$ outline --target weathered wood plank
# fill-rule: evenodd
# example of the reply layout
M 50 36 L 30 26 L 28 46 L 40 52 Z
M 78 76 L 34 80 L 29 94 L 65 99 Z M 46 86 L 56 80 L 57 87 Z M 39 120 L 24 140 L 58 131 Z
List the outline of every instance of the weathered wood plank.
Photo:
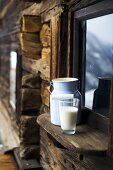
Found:
M 90 127 L 95 128 L 107 134 L 108 135 L 109 122 L 109 118 L 108 118 L 104 116 L 94 112 L 91 110 L 87 108 L 85 108 L 81 110 L 82 114 L 82 118 L 81 123 L 87 123 Z
M 73 159 L 72 160 L 73 155 L 71 156 L 66 155 L 65 150 L 61 149 L 58 148 L 55 143 L 59 144 L 58 143 L 54 138 L 53 140 L 51 136 L 51 135 L 48 134 L 45 130 L 41 128 L 40 133 L 40 151 L 41 159 L 41 163 L 43 167 L 43 168 L 47 169 L 47 167 L 51 169 L 52 168 L 54 170 L 58 169 L 63 170 L 73 170 L 77 168 L 77 170 L 81 170 L 81 163 L 79 158 L 79 154 L 78 156 L 76 152 Z M 77 159 L 74 159 L 75 158 Z
M 36 54 L 34 53 L 40 54 L 42 47 L 41 43 L 37 42 L 39 43 L 36 43 L 28 41 L 21 39 L 21 46 L 22 50 L 28 52 L 26 51 L 30 52 L 31 50 L 31 53 Z
M 80 163 L 80 168 L 81 168 L 80 170 L 83 168 L 85 170 L 112 170 L 113 168 L 113 163 L 111 158 L 105 156 L 103 157 L 94 156 L 82 155 L 79 156 L 79 160 L 77 157 L 75 152 L 70 152 L 66 150 L 62 149 L 64 150 L 60 150 L 64 152 L 67 157 L 67 159 L 71 159 L 72 162 L 73 160 L 76 164 L 76 161 Z
M 46 22 L 52 21 L 51 20 L 51 18 L 57 16 L 57 15 L 61 15 L 61 12 L 62 14 L 64 10 L 64 6 L 62 5 L 60 6 L 59 4 L 58 6 L 54 6 L 56 7 L 50 9 L 49 11 L 45 11 L 44 13 L 41 13 L 41 19 L 43 23 Z
M 42 45 L 39 38 L 39 34 L 35 35 L 37 34 L 32 35 L 34 34 L 29 34 L 28 32 L 27 34 L 23 33 L 25 34 L 20 34 L 20 42 L 22 54 L 27 57 L 29 58 L 33 57 L 31 58 L 35 59 L 39 60 L 37 59 L 41 58 L 41 55 Z
M 42 81 L 39 75 L 40 74 L 33 74 L 35 75 L 31 74 L 27 73 L 29 74 L 24 74 L 26 75 L 22 76 L 22 86 L 21 84 L 22 88 L 26 88 L 37 89 L 41 89 L 41 83 Z
M 52 50 L 51 58 L 52 56 L 51 61 L 52 59 L 51 68 L 51 79 L 53 79 L 57 77 L 57 60 L 59 48 L 59 44 L 60 32 L 60 17 L 58 16 L 54 16 L 56 17 L 52 17 L 51 22 L 51 26 L 52 38 L 51 42 L 52 42 L 51 46 Z
M 21 110 L 23 111 L 28 110 L 32 109 L 31 110 L 35 109 L 39 110 L 41 106 L 41 90 L 39 89 L 31 89 L 23 88 L 25 89 L 21 89 L 21 96 L 22 94 L 21 101 Z
M 50 93 L 48 89 L 50 87 L 42 87 L 41 90 L 42 104 L 43 104 L 49 107 L 50 102 L 49 101 L 50 97 Z
M 109 157 L 104 157 L 92 156 L 77 154 L 74 150 L 70 152 L 69 150 L 59 148 L 60 144 L 49 134 L 42 128 L 41 127 L 40 134 L 40 141 L 41 141 L 40 145 L 41 163 L 43 167 L 43 168 L 47 169 L 47 167 L 51 169 L 51 168 L 55 170 L 56 167 L 59 167 L 59 169 L 69 170 L 75 170 L 75 169 L 79 170 L 83 169 L 84 170 L 112 170 L 113 168 L 113 166 L 112 159 L 108 158 Z
M 43 0 L 43 2 L 39 4 L 34 3 L 34 4 L 27 9 L 28 10 L 23 11 L 24 14 L 29 15 L 29 13 L 33 15 L 39 15 L 44 12 L 47 11 L 48 11 L 58 5 L 58 6 L 61 4 L 61 0 L 52 0 L 54 1 L 46 0 L 47 1 Z
M 28 15 L 24 15 L 22 18 L 22 23 L 21 23 L 22 25 L 21 29 L 22 27 L 22 32 L 33 32 L 31 33 L 35 32 L 39 32 L 40 31 L 42 26 L 41 21 L 41 17 L 37 16 Z
M 42 59 L 36 60 L 31 59 L 29 58 L 23 57 L 22 60 L 22 65 L 23 69 L 24 69 L 29 72 L 35 74 L 40 73 L 38 72 L 42 73 L 40 75 L 41 78 L 45 80 L 46 78 L 46 80 L 50 80 L 50 65 L 49 67 L 48 63 L 43 63 Z
M 43 48 L 42 51 L 41 57 L 43 62 L 47 63 L 47 61 L 49 66 L 50 64 L 50 56 L 51 52 L 50 49 L 51 51 L 50 47 L 46 48 Z
M 44 24 L 41 29 L 40 34 L 40 39 L 43 46 L 44 47 L 45 47 L 51 46 L 51 33 L 49 24 Z
M 31 41 L 29 42 L 39 43 L 40 41 L 40 37 L 39 33 L 29 33 L 23 32 L 25 33 L 20 33 L 20 40 Z
M 31 54 L 30 49 L 28 53 L 28 51 L 26 52 L 27 51 L 22 51 L 22 56 L 23 56 L 30 59 L 39 60 L 41 57 L 41 53 L 40 55 L 38 51 L 38 55 L 35 51 L 34 53 L 32 52 Z M 33 51 L 33 48 L 32 49 Z
M 39 162 L 35 159 L 28 159 L 28 160 L 20 158 L 19 149 L 20 148 L 16 148 L 15 150 L 14 148 L 14 153 L 16 161 L 20 170 L 42 170 L 42 168 Z
M 39 130 L 40 130 L 39 126 L 36 121 L 37 117 L 38 116 L 28 115 L 21 115 L 20 120 L 20 139 L 21 143 L 20 144 L 21 146 L 24 145 L 23 150 L 25 146 L 28 150 L 28 146 L 32 145 L 33 146 L 37 145 L 39 146 L 40 141 Z M 29 151 L 26 151 L 30 153 L 30 149 Z M 23 154 L 26 155 L 27 155 L 27 153 Z M 39 114 L 37 111 L 37 115 Z M 37 154 L 38 156 L 38 153 Z M 32 158 L 32 155 L 31 156 Z
M 77 131 L 75 135 L 68 136 L 68 135 L 63 134 L 61 128 L 52 124 L 51 124 L 50 120 L 50 116 L 48 114 L 44 114 L 40 116 L 39 116 L 37 120 L 37 121 L 42 128 L 43 128 L 49 133 L 59 142 L 65 147 L 70 150 L 74 150 L 79 153 L 92 154 L 96 155 L 94 154 L 101 155 L 106 154 L 106 152 L 108 148 L 108 137 L 103 133 L 102 133 L 99 131 L 91 128 L 86 125 L 78 125 L 77 127 Z M 103 139 L 105 140 L 102 140 Z
M 3 170 L 16 170 L 17 169 L 16 162 L 14 160 L 13 156 L 10 154 L 3 154 L 5 155 L 0 155 L 0 169 Z

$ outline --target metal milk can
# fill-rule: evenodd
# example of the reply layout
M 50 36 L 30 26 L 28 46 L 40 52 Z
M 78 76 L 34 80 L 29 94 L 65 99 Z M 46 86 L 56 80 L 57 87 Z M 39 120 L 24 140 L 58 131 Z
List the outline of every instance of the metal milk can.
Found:
M 75 94 L 76 95 L 78 99 L 79 97 L 81 100 L 81 95 L 79 91 L 78 90 L 78 86 L 79 80 L 76 78 L 72 78 L 68 77 L 70 78 L 59 78 L 53 79 L 50 83 L 50 87 L 54 88 L 53 89 L 50 93 L 51 93 L 50 96 L 50 111 L 51 123 L 55 125 L 59 125 L 60 127 L 60 123 L 59 106 L 59 100 L 62 99 L 70 99 L 74 98 Z

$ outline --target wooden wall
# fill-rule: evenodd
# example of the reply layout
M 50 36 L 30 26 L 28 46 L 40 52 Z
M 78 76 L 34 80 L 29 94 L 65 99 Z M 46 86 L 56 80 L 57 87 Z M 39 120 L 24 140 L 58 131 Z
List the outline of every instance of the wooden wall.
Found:
M 19 98 L 17 98 L 17 108 L 16 117 L 19 117 L 19 123 L 17 126 L 21 128 L 19 133 L 20 139 L 20 157 L 28 159 L 35 158 L 39 158 L 41 153 L 41 161 L 45 169 L 51 168 L 55 169 L 55 168 L 59 169 L 63 167 L 62 169 L 68 167 L 79 169 L 83 168 L 84 170 L 84 165 L 78 165 L 74 164 L 73 160 L 69 160 L 69 156 L 66 157 L 66 154 L 59 149 L 54 148 L 54 143 L 50 144 L 53 140 L 48 139 L 48 135 L 45 131 L 41 130 L 41 136 L 40 134 L 39 127 L 36 121 L 38 115 L 44 113 L 49 113 L 49 84 L 52 79 L 57 77 L 66 76 L 70 76 L 70 61 L 71 57 L 70 44 L 70 30 L 71 32 L 70 24 L 71 8 L 75 5 L 74 10 L 84 7 L 88 6 L 97 2 L 97 0 L 86 1 L 74 0 L 69 1 L 57 0 L 50 1 L 48 0 L 35 3 L 28 1 L 22 1 L 14 0 L 9 3 L 5 1 L 1 4 L 0 9 L 6 12 L 0 13 L 3 18 L 3 29 L 0 33 L 0 88 L 2 99 L 8 109 L 9 107 L 9 65 L 10 67 L 9 55 L 11 50 L 17 50 L 20 57 L 18 68 L 18 77 L 20 81 L 17 89 Z M 111 139 L 110 150 L 110 155 L 112 151 L 111 147 L 112 145 L 112 140 Z M 7 10 L 4 10 L 7 3 L 8 7 Z M 41 145 L 41 152 L 39 152 L 39 148 Z M 60 155 L 60 159 L 61 160 L 56 156 Z M 66 165 L 65 159 L 68 160 Z M 51 150 L 54 151 L 53 152 L 51 156 Z M 46 149 L 46 145 L 48 146 Z M 49 153 L 46 155 L 45 153 Z M 47 164 L 51 164 L 51 166 Z M 54 158 L 53 160 L 52 155 Z
M 20 156 L 23 158 L 29 158 L 38 157 L 39 153 L 39 128 L 36 123 L 37 116 L 41 113 L 49 112 L 49 85 L 50 79 L 54 78 L 58 75 L 57 66 L 57 55 L 59 52 L 59 44 L 58 44 L 60 32 L 60 16 L 62 11 L 63 11 L 62 7 L 58 8 L 57 5 L 60 5 L 61 1 L 41 1 L 41 3 L 28 2 L 15 0 L 13 1 L 7 1 L 1 2 L 0 6 L 1 12 L 0 14 L 3 19 L 3 28 L 0 34 L 0 47 L 1 51 L 0 60 L 1 68 L 0 66 L 1 90 L 2 100 L 3 100 L 8 111 L 8 115 L 15 118 L 15 123 L 18 121 L 17 129 L 21 128 L 19 132 L 20 140 Z M 10 90 L 9 78 L 10 64 L 10 53 L 12 50 L 18 52 L 19 60 L 18 58 L 17 77 L 17 90 L 16 113 L 13 112 L 15 111 L 11 108 L 9 100 Z M 29 129 L 32 128 L 33 132 Z M 32 137 L 32 143 L 30 138 Z M 37 132 L 37 135 L 34 134 Z

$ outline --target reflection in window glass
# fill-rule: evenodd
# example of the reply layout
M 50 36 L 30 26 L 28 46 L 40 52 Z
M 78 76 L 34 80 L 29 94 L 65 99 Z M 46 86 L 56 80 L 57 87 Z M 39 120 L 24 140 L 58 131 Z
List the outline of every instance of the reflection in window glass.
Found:
M 104 114 L 108 113 L 109 103 L 110 93 L 109 95 L 110 89 L 111 78 L 113 75 L 113 14 L 111 14 L 101 17 L 100 17 L 93 19 L 87 20 L 86 24 L 87 26 L 86 39 L 86 63 L 85 82 L 85 106 L 96 111 L 97 112 Z
M 16 97 L 16 92 L 15 94 L 16 90 L 16 71 L 17 57 L 17 53 L 14 51 L 13 50 L 10 54 L 10 103 L 12 106 L 14 110 L 15 108 L 15 103 L 16 105 L 15 101 Z

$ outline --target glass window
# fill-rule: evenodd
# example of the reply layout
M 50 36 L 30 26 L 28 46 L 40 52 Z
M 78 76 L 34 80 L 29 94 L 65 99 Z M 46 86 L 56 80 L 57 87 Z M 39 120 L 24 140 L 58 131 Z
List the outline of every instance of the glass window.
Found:
M 109 14 L 111 15 L 108 15 L 92 19 L 86 21 L 86 55 L 85 84 L 85 107 L 89 108 L 98 112 L 105 115 L 106 115 L 107 112 L 108 114 L 109 108 L 110 90 L 111 78 L 113 75 L 113 14 Z

